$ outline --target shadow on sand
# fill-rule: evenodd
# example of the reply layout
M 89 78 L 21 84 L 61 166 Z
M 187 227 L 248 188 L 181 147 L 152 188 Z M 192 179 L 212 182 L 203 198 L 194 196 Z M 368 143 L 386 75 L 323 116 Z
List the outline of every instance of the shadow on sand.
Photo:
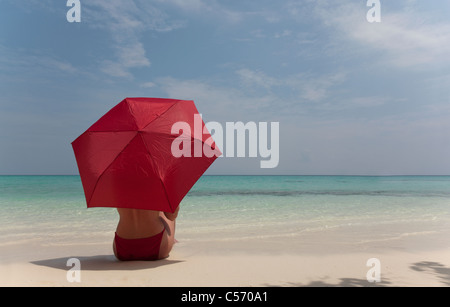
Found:
M 348 278 L 341 278 L 339 282 L 333 283 L 322 281 L 313 281 L 307 284 L 297 283 L 288 283 L 282 286 L 289 287 L 387 287 L 392 285 L 388 280 L 384 279 L 381 282 L 373 283 L 368 282 L 366 279 Z M 273 287 L 274 285 L 267 284 L 268 287 Z
M 82 270 L 99 271 L 142 270 L 155 268 L 178 263 L 185 261 L 179 260 L 171 260 L 167 259 L 155 261 L 133 261 L 125 262 L 119 261 L 112 255 L 97 255 L 95 256 L 64 257 L 30 262 L 36 265 L 49 267 L 66 271 L 72 267 L 67 265 L 68 260 L 72 258 L 76 258 L 80 260 Z M 283 287 L 386 287 L 395 286 L 386 278 L 382 278 L 382 281 L 377 283 L 369 283 L 366 279 L 350 278 L 342 278 L 337 282 L 333 283 L 320 280 L 312 281 L 307 284 L 299 283 L 288 283 L 283 285 Z M 439 262 L 425 261 L 413 263 L 410 267 L 411 270 L 431 274 L 435 277 L 445 286 L 450 286 L 450 269 Z M 279 285 L 266 284 L 263 286 L 272 287 L 278 287 Z
M 387 287 L 396 286 L 391 283 L 388 278 L 382 278 L 381 282 L 373 283 L 369 283 L 366 279 L 348 278 L 341 278 L 338 282 L 334 283 L 327 282 L 322 280 L 312 281 L 308 284 L 296 283 L 289 283 L 283 286 L 292 287 Z M 431 274 L 445 286 L 450 286 L 450 268 L 446 267 L 442 264 L 438 262 L 426 261 L 417 262 L 410 265 L 410 269 L 418 272 L 422 272 L 426 273 Z M 266 286 L 274 286 L 272 285 L 266 284 Z
M 94 256 L 80 256 L 66 257 L 33 261 L 30 262 L 36 265 L 49 267 L 66 271 L 72 266 L 67 261 L 72 258 L 77 258 L 80 262 L 82 270 L 96 271 L 131 270 L 141 270 L 150 269 L 162 266 L 184 262 L 180 260 L 172 260 L 166 259 L 155 261 L 120 261 L 116 259 L 114 255 L 98 255 Z
M 441 281 L 444 285 L 449 286 L 450 286 L 450 268 L 445 267 L 443 264 L 437 262 L 427 261 L 423 261 L 421 262 L 417 262 L 410 266 L 411 269 L 416 271 L 423 272 L 428 272 L 432 274 Z

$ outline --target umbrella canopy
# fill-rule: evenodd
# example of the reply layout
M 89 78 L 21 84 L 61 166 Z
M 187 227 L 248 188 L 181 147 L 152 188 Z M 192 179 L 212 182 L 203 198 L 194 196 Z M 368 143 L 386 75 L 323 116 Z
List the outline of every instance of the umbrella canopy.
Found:
M 174 212 L 183 198 L 208 168 L 221 153 L 213 141 L 202 120 L 200 120 L 202 132 L 195 131 L 194 126 L 200 117 L 193 101 L 155 98 L 126 98 L 102 117 L 72 143 L 88 207 L 109 207 L 152 210 L 168 212 Z M 180 138 L 189 141 L 192 148 L 208 147 L 209 152 L 213 151 L 215 154 L 206 156 L 203 152 L 190 155 L 172 155 L 172 143 Z M 187 123 L 192 129 L 184 129 L 172 134 L 172 126 L 179 122 Z

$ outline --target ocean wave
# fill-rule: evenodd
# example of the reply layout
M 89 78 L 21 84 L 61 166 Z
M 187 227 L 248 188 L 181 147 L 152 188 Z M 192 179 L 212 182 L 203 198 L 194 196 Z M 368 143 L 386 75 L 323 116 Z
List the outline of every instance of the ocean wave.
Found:
M 373 238 L 369 239 L 361 240 L 357 243 L 362 244 L 363 244 L 379 242 L 384 242 L 396 240 L 400 240 L 405 238 L 408 237 L 422 236 L 439 234 L 439 232 L 437 231 L 419 231 L 415 232 L 407 232 L 394 235 L 383 238 Z
M 385 191 L 381 190 L 379 191 L 361 191 L 329 190 L 312 190 L 308 191 L 294 190 L 290 190 L 286 191 L 282 190 L 219 190 L 199 191 L 192 190 L 187 195 L 187 197 L 222 196 L 276 196 L 280 197 L 293 196 L 309 196 L 307 195 L 325 196 L 329 195 L 334 196 L 380 196 L 403 197 L 450 197 L 450 192 L 426 192 L 428 193 L 413 191 Z

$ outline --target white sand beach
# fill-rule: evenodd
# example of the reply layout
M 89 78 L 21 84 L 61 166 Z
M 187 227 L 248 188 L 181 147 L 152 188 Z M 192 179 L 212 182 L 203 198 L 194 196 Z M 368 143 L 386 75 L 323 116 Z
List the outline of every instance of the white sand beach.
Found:
M 364 250 L 359 251 L 355 249 L 347 250 L 332 244 L 317 244 L 317 248 L 303 252 L 293 249 L 284 252 L 275 245 L 268 242 L 249 242 L 243 241 L 224 244 L 211 243 L 197 244 L 193 242 L 187 244 L 182 242 L 176 245 L 168 259 L 154 262 L 121 262 L 116 260 L 112 253 L 110 244 L 90 245 L 77 244 L 65 246 L 61 245 L 17 244 L 1 246 L 0 286 L 30 286 L 95 287 L 100 286 L 177 287 L 192 286 L 225 287 L 320 286 L 402 286 L 410 287 L 423 286 L 450 286 L 450 250 L 448 246 L 440 248 L 428 247 L 413 248 L 410 243 L 420 244 L 426 237 L 415 238 L 408 243 L 402 239 L 384 246 L 372 243 L 371 248 L 366 244 Z M 377 258 L 380 262 L 380 282 L 368 283 L 367 274 L 372 267 L 366 266 L 369 258 Z M 72 267 L 67 265 L 69 258 L 76 258 L 80 260 L 79 282 L 69 282 L 67 276 L 74 276 Z

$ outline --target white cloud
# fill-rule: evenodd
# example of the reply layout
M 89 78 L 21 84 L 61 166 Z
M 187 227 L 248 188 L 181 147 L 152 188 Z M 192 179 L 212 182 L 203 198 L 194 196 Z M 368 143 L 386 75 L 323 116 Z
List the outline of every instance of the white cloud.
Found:
M 145 82 L 141 84 L 140 87 L 145 88 L 152 88 L 156 86 L 156 84 L 152 82 Z
M 318 102 L 328 98 L 333 87 L 340 84 L 346 80 L 346 74 L 343 72 L 328 74 L 309 74 L 303 73 L 277 78 L 269 76 L 259 71 L 254 71 L 246 68 L 236 71 L 236 73 L 240 78 L 243 84 L 250 88 L 255 87 L 264 88 L 270 92 L 277 88 L 283 88 L 293 93 L 302 100 L 308 102 Z
M 25 1 L 9 0 L 4 0 L 2 1 L 7 1 L 11 3 L 28 14 L 32 14 L 32 13 L 36 14 L 36 11 L 41 9 L 47 11 L 49 11 L 55 13 L 59 13 L 63 12 L 66 8 L 65 4 L 66 0 L 62 5 L 55 5 L 55 2 L 52 0 L 29 0 Z
M 315 76 L 306 75 L 302 75 L 297 78 L 292 78 L 288 82 L 297 87 L 302 98 L 308 101 L 317 102 L 321 101 L 329 97 L 333 87 L 343 82 L 346 78 L 346 74 L 342 72 L 341 73 L 327 74 Z
M 101 67 L 102 71 L 112 76 L 119 77 L 126 77 L 131 78 L 132 76 L 128 69 L 132 69 L 130 68 L 148 67 L 150 66 L 150 62 L 146 55 L 145 50 L 141 42 L 136 41 L 132 42 L 129 42 L 129 45 L 123 46 L 119 45 L 115 47 L 117 57 L 116 61 L 106 60 L 102 60 Z
M 239 22 L 243 20 L 246 14 L 243 12 L 229 9 L 215 0 L 158 0 L 158 2 L 176 7 L 187 13 L 192 14 L 196 14 L 202 18 L 211 18 L 216 21 L 224 21 L 230 23 L 235 23 Z
M 178 7 L 184 10 L 189 11 L 199 12 L 203 10 L 209 10 L 209 5 L 203 1 L 201 0 L 157 0 L 162 3 L 167 3 Z
M 287 37 L 291 36 L 292 32 L 291 30 L 284 30 L 280 33 L 276 33 L 274 37 L 276 38 L 280 38 Z
M 237 71 L 236 72 L 236 73 L 240 78 L 245 85 L 250 86 L 259 86 L 264 88 L 269 89 L 279 83 L 277 79 L 268 76 L 262 72 L 252 70 L 244 68 Z
M 51 69 L 55 69 L 62 72 L 70 73 L 74 73 L 78 71 L 72 64 L 66 61 L 61 60 L 54 58 L 46 56 L 42 57 L 33 56 L 30 60 L 34 61 L 42 66 L 44 66 Z
M 324 24 L 336 30 L 334 38 L 342 44 L 346 41 L 357 43 L 359 52 L 364 48 L 370 52 L 377 52 L 387 64 L 405 68 L 415 68 L 427 65 L 438 65 L 447 60 L 450 49 L 450 22 L 433 22 L 433 18 L 425 12 L 415 10 L 410 7 L 403 11 L 395 11 L 386 9 L 382 10 L 382 18 L 380 23 L 368 23 L 365 17 L 368 9 L 365 5 L 359 5 L 352 2 L 346 2 L 331 6 L 327 2 L 319 1 L 315 11 L 322 20 Z
M 111 76 L 116 77 L 132 78 L 132 75 L 125 66 L 121 63 L 109 60 L 104 60 L 100 63 L 100 67 L 101 71 Z
M 389 103 L 391 105 L 394 103 L 403 102 L 403 99 L 395 99 L 390 97 L 384 96 L 359 96 L 357 97 L 341 98 L 337 100 L 333 100 L 327 101 L 317 106 L 319 110 L 334 112 L 332 111 L 341 111 L 356 110 L 361 109 L 378 107 L 386 105 Z
M 0 58 L 0 70 L 4 72 L 11 72 L 9 71 L 22 72 L 28 74 L 32 73 L 34 71 L 38 71 L 40 75 L 47 73 L 51 74 L 54 73 L 67 73 L 72 74 L 80 71 L 69 62 L 53 55 L 47 54 L 46 55 L 36 52 L 32 54 L 28 53 L 25 54 L 24 50 L 14 49 L 0 45 L 0 52 L 2 55 Z
M 132 78 L 131 68 L 135 68 L 150 67 L 150 61 L 146 53 L 142 40 L 143 35 L 146 31 L 167 32 L 183 27 L 183 23 L 175 21 L 169 21 L 168 17 L 165 13 L 154 6 L 149 1 L 139 0 L 113 0 L 107 1 L 93 0 L 85 3 L 83 7 L 83 19 L 89 26 L 107 31 L 113 40 L 113 47 L 115 58 L 102 60 L 100 64 L 102 71 L 114 77 L 123 77 Z
M 126 38 L 125 35 L 135 35 L 141 31 L 148 30 L 164 32 L 174 30 L 183 25 L 176 21 L 170 21 L 168 16 L 162 11 L 154 6 L 150 1 L 140 0 L 111 0 L 107 1 L 97 0 L 92 0 L 85 3 L 83 7 L 83 12 L 87 22 L 90 26 L 109 30 L 114 37 L 120 39 Z
M 362 97 L 351 99 L 342 104 L 330 105 L 329 97 L 333 103 L 335 99 L 333 95 L 336 87 L 346 80 L 346 74 L 342 72 L 322 75 L 300 74 L 282 77 L 269 76 L 263 72 L 242 68 L 235 72 L 239 79 L 237 80 L 238 86 L 227 85 L 229 86 L 218 85 L 210 80 L 181 80 L 169 77 L 157 79 L 150 83 L 157 86 L 171 98 L 184 99 L 192 99 L 201 105 L 203 111 L 218 119 L 228 118 L 228 120 L 238 118 L 248 118 L 252 120 L 265 118 L 266 120 L 281 119 L 292 120 L 296 115 L 315 114 L 321 111 L 331 111 L 340 109 L 373 107 L 385 102 L 386 98 L 368 97 Z
M 277 104 L 275 95 L 253 95 L 241 89 L 214 85 L 207 81 L 199 80 L 180 80 L 169 77 L 156 79 L 155 82 L 163 92 L 167 93 L 168 97 L 179 99 L 190 99 L 195 101 L 200 112 L 202 112 L 211 120 L 219 121 L 223 120 L 234 121 L 237 119 L 242 120 L 256 120 L 269 117 L 277 116 L 276 114 L 267 112 L 267 108 L 271 108 Z

